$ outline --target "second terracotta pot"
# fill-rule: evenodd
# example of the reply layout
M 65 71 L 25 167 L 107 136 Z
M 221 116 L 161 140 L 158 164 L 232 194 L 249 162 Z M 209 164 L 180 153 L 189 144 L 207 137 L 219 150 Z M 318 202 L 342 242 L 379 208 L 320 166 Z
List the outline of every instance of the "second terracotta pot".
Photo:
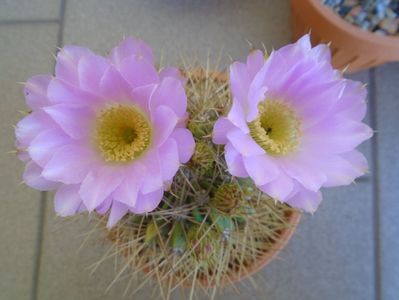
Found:
M 311 32 L 312 44 L 327 43 L 331 42 L 331 46 L 333 58 L 333 64 L 335 68 L 342 69 L 348 67 L 348 72 L 353 72 L 377 66 L 387 62 L 399 61 L 399 37 L 393 36 L 381 36 L 371 32 L 363 30 L 356 26 L 351 24 L 343 19 L 329 8 L 322 4 L 321 0 L 291 0 L 293 35 L 294 41 L 304 34 Z

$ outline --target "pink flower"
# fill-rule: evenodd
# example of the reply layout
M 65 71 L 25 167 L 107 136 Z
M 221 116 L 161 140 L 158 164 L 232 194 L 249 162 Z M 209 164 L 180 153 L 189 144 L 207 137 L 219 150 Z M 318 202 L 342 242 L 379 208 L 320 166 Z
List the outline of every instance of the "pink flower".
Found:
M 347 185 L 367 171 L 367 162 L 363 155 L 355 149 L 358 145 L 372 136 L 372 130 L 362 122 L 366 112 L 366 90 L 361 83 L 345 79 L 331 67 L 329 47 L 322 45 L 312 48 L 307 34 L 297 42 L 273 52 L 266 61 L 261 51 L 253 51 L 248 57 L 246 63 L 234 62 L 230 68 L 230 75 L 233 103 L 228 116 L 220 118 L 215 125 L 213 135 L 214 144 L 225 144 L 225 157 L 230 174 L 239 177 L 250 177 L 260 190 L 280 201 L 309 212 L 314 212 L 322 200 L 320 188 Z
M 191 134 L 185 127 L 187 101 L 184 89 L 185 81 L 176 68 L 166 68 L 158 73 L 154 66 L 152 50 L 143 42 L 129 38 L 114 48 L 108 58 L 96 55 L 88 49 L 75 46 L 66 46 L 58 53 L 54 76 L 40 75 L 30 78 L 25 87 L 26 102 L 33 112 L 17 124 L 16 133 L 19 157 L 27 163 L 23 177 L 26 184 L 39 190 L 57 190 L 55 196 L 55 211 L 62 216 L 68 216 L 84 210 L 93 211 L 103 214 L 110 210 L 108 226 L 112 226 L 128 211 L 139 214 L 154 210 L 161 201 L 165 188 L 170 184 L 180 165 L 190 159 L 194 149 L 194 140 Z

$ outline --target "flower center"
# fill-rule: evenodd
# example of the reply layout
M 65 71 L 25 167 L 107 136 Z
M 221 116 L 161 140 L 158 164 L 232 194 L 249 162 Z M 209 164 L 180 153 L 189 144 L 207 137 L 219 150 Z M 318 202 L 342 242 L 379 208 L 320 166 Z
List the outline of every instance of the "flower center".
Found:
M 128 162 L 134 160 L 147 150 L 151 143 L 152 131 L 150 123 L 142 112 L 137 108 L 133 106 L 123 105 L 109 107 L 101 111 L 101 113 L 97 120 L 96 127 L 96 142 L 105 160 L 109 162 Z
M 256 119 L 248 124 L 252 138 L 270 155 L 279 156 L 285 155 L 294 152 L 299 144 L 301 135 L 301 127 L 300 121 L 293 110 L 286 104 L 279 101 L 269 100 L 265 100 L 258 105 L 259 113 Z

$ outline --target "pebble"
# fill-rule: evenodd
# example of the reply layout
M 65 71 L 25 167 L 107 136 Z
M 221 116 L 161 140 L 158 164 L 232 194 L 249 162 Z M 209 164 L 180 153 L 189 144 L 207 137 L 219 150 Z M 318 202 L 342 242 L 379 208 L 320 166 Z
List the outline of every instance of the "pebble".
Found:
M 328 6 L 332 9 L 344 19 L 349 22 L 361 28 L 375 33 L 379 35 L 399 35 L 399 0 L 319 0 L 324 4 Z

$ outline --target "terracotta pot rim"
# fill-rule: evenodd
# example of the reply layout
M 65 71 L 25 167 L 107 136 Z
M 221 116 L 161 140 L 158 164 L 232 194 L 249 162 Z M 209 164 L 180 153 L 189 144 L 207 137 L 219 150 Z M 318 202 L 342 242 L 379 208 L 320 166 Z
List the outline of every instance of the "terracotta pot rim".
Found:
M 369 31 L 364 30 L 350 23 L 335 13 L 328 7 L 322 4 L 320 0 L 303 0 L 309 2 L 309 4 L 313 6 L 313 8 L 327 20 L 332 23 L 341 30 L 349 33 L 353 35 L 356 35 L 357 39 L 365 40 L 365 41 L 369 42 L 371 41 L 379 44 L 383 44 L 387 46 L 399 46 L 399 36 L 381 36 Z
M 274 244 L 275 247 L 264 253 L 264 256 L 258 260 L 249 268 L 247 273 L 240 274 L 240 276 L 236 276 L 230 277 L 230 280 L 225 282 L 221 283 L 220 287 L 223 287 L 233 283 L 238 282 L 256 273 L 262 269 L 275 259 L 278 254 L 284 249 L 295 232 L 298 225 L 301 219 L 302 213 L 298 211 L 292 211 L 291 215 L 288 218 L 288 222 L 290 226 L 283 230 L 278 239 Z M 212 286 L 211 284 L 207 286 Z

